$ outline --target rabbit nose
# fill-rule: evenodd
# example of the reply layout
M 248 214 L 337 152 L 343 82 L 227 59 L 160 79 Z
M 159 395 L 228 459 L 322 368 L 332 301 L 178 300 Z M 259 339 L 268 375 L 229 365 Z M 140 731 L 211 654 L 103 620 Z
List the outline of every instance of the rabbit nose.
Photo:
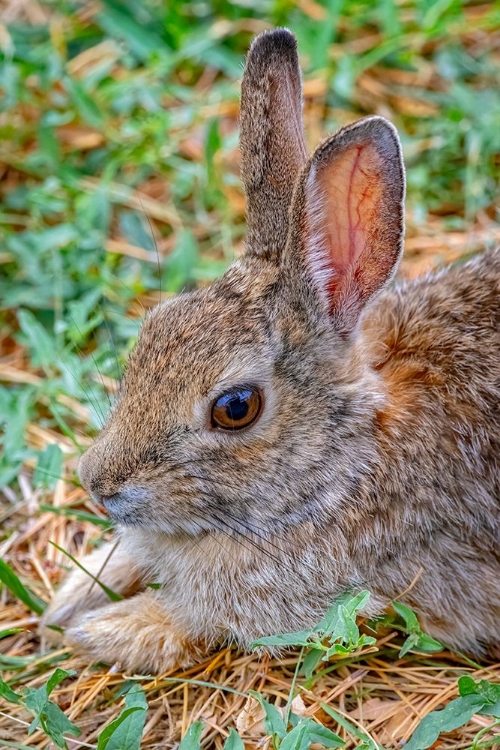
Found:
M 112 494 L 106 495 L 95 491 L 91 493 L 93 498 L 97 505 L 108 515 L 113 506 L 123 501 L 123 497 L 124 493 L 118 492 Z
M 105 494 L 91 490 L 91 494 L 93 498 L 99 505 L 104 506 L 109 502 L 110 504 L 113 500 L 117 500 L 122 499 L 123 493 L 119 492 L 114 493 L 110 494 Z

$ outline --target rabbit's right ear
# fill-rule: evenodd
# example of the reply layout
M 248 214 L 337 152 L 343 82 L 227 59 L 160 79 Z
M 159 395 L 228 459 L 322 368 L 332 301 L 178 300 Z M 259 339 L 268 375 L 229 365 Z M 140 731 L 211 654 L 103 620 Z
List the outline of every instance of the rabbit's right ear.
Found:
M 379 292 L 395 273 L 403 250 L 405 178 L 400 144 L 396 129 L 382 117 L 369 117 L 343 129 L 322 144 L 313 155 L 297 186 L 292 211 L 292 227 L 283 263 L 291 273 L 295 284 L 308 283 L 325 303 L 334 326 L 341 334 L 349 334 L 355 327 L 365 305 Z
M 257 254 L 272 258 L 285 248 L 289 224 L 288 214 L 294 187 L 299 174 L 307 159 L 302 116 L 302 84 L 295 37 L 288 29 L 280 28 L 260 34 L 251 45 L 242 82 L 240 126 L 241 171 L 247 199 L 247 231 L 246 246 L 248 254 Z

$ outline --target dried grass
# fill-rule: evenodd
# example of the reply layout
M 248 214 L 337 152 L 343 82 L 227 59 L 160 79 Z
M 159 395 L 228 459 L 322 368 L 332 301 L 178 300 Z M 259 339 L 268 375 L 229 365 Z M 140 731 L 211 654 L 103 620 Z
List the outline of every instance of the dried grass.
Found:
M 463 673 L 500 682 L 500 663 L 475 667 L 466 659 L 449 652 L 427 657 L 410 654 L 399 660 L 400 636 L 394 632 L 380 633 L 377 647 L 348 660 L 336 660 L 310 691 L 301 689 L 302 710 L 338 732 L 352 749 L 357 743 L 327 717 L 319 703 L 329 703 L 387 748 L 397 748 L 409 737 L 421 718 L 457 695 L 457 677 Z M 280 660 L 251 656 L 225 648 L 191 669 L 141 680 L 150 705 L 142 748 L 174 748 L 191 722 L 201 718 L 208 728 L 204 741 L 206 748 L 221 748 L 230 726 L 239 726 L 246 748 L 268 748 L 258 710 L 242 694 L 253 688 L 281 706 L 286 702 L 298 657 L 297 653 Z M 72 479 L 76 460 L 71 440 L 34 422 L 28 428 L 28 443 L 38 448 L 56 441 L 67 457 L 63 475 L 52 494 L 33 489 L 29 465 L 19 477 L 19 493 L 6 489 L 0 507 L 0 522 L 4 531 L 0 554 L 31 589 L 47 601 L 63 576 L 67 560 L 50 542 L 77 556 L 90 550 L 103 534 L 94 524 L 40 510 L 41 504 L 89 511 L 100 516 L 100 511 Z M 79 677 L 65 683 L 53 693 L 63 711 L 83 729 L 80 739 L 68 739 L 69 748 L 95 747 L 100 730 L 122 709 L 122 701 L 114 699 L 114 689 L 132 675 L 122 675 L 118 665 L 97 668 L 63 651 L 43 653 L 36 632 L 38 618 L 11 597 L 5 587 L 0 594 L 0 630 L 19 627 L 23 631 L 0 641 L 0 649 L 5 656 L 28 659 L 21 673 L 24 686 L 39 687 L 57 664 L 76 669 Z M 433 215 L 416 227 L 411 214 L 408 218 L 408 233 L 401 275 L 415 278 L 427 270 L 481 249 L 486 242 L 500 242 L 500 228 L 487 211 L 477 217 L 469 232 L 447 231 L 444 217 Z M 375 111 L 432 115 L 412 92 L 414 88 L 437 85 L 432 70 L 423 68 L 413 75 L 373 68 L 363 74 L 357 88 L 358 102 Z M 135 195 L 123 195 L 124 204 L 146 211 L 155 229 L 163 223 L 175 230 L 179 223 L 174 211 L 165 200 L 166 187 L 157 180 L 149 180 Z M 0 737 L 8 741 L 28 744 L 31 748 L 48 748 L 51 742 L 39 732 L 27 739 L 29 717 L 23 708 L 3 703 L 0 713 Z M 40 384 L 43 374 L 31 370 L 21 347 L 11 341 L 0 343 L 0 382 Z M 320 134 L 324 103 L 324 81 L 318 78 L 306 81 L 306 114 L 310 135 Z M 488 724 L 485 717 L 475 715 L 468 726 L 439 741 L 441 750 L 470 747 L 474 735 Z M 101 133 L 68 127 L 61 128 L 60 137 L 64 149 L 96 148 L 101 142 Z M 21 17 L 39 23 L 47 12 L 31 0 L 4 2 L 4 21 Z M 71 62 L 74 74 L 115 53 L 111 42 L 88 50 Z M 117 236 L 109 239 L 108 251 L 127 254 L 146 262 L 155 262 L 157 257 Z M 66 396 L 59 397 L 72 410 L 79 440 L 86 445 L 86 409 Z M 224 118 L 221 128 L 236 128 L 236 106 L 222 104 L 216 114 Z M 184 152 L 197 159 L 201 148 L 195 132 L 182 143 Z M 243 207 L 241 192 L 227 188 L 235 217 L 241 218 Z M 323 8 L 310 0 L 302 0 L 301 6 L 320 18 Z M 17 185 L 21 177 L 14 168 L 4 177 Z M 168 238 L 160 243 L 160 252 L 167 255 L 172 246 Z M 335 112 L 339 121 L 352 119 L 352 112 Z M 140 301 L 146 307 L 157 301 L 153 295 Z M 482 5 L 470 9 L 471 17 L 480 15 Z M 234 169 L 234 154 L 222 168 Z M 195 682 L 219 685 L 217 690 Z M 88 179 L 88 189 L 94 188 L 94 180 Z M 15 673 L 6 671 L 6 680 Z M 210 85 L 208 78 L 200 86 Z

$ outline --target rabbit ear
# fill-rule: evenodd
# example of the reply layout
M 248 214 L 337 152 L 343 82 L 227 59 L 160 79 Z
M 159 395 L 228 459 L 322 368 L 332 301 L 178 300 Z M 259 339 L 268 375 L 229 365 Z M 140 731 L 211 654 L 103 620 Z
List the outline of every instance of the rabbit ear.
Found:
M 311 159 L 298 185 L 292 212 L 292 228 L 287 254 L 300 253 L 299 263 L 325 300 L 336 327 L 340 332 L 349 333 L 355 326 L 364 306 L 394 275 L 403 250 L 405 177 L 400 144 L 396 129 L 382 117 L 369 117 L 343 129 L 320 146 Z
M 286 29 L 279 28 L 259 35 L 253 42 L 248 55 L 242 83 L 240 125 L 241 170 L 247 201 L 247 253 L 272 256 L 284 249 L 288 233 L 289 221 L 288 215 L 295 182 L 307 158 L 302 117 L 302 85 L 295 37 Z

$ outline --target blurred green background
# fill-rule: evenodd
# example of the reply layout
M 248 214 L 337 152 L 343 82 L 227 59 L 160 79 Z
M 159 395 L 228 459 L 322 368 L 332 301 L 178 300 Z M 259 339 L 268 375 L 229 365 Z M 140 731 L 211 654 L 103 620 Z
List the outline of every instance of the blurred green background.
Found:
M 40 3 L 2 0 L 0 30 L 0 200 L 0 487 L 11 484 L 15 493 L 22 465 L 36 467 L 34 482 L 50 488 L 63 469 L 63 455 L 56 435 L 78 451 L 89 433 L 98 428 L 145 309 L 167 295 L 214 279 L 241 249 L 244 232 L 244 201 L 238 175 L 237 131 L 239 85 L 245 53 L 254 34 L 275 25 L 286 25 L 296 33 L 304 70 L 306 119 L 311 148 L 325 134 L 365 114 L 379 113 L 393 120 L 402 137 L 408 170 L 408 257 L 418 264 L 441 262 L 500 238 L 498 205 L 500 160 L 500 3 L 468 3 L 455 0 L 305 0 L 295 3 L 284 0 L 196 1 L 127 0 Z

